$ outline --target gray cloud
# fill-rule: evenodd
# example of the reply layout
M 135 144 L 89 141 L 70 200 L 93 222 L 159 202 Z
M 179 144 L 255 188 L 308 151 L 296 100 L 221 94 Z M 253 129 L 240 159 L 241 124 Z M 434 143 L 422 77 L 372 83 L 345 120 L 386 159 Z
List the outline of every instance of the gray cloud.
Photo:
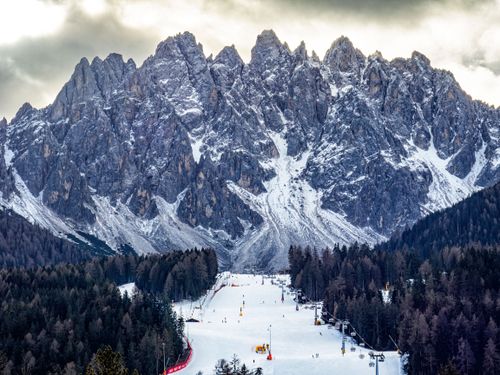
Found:
M 409 56 L 412 50 L 419 50 L 427 55 L 436 67 L 450 69 L 465 89 L 473 96 L 498 105 L 500 96 L 500 25 L 500 0 L 464 0 L 222 0 L 106 0 L 107 9 L 103 14 L 90 16 L 82 10 L 80 0 L 36 0 L 48 3 L 64 4 L 69 10 L 61 29 L 50 35 L 22 39 L 13 44 L 0 45 L 0 116 L 12 117 L 23 102 L 28 101 L 38 108 L 50 103 L 70 76 L 76 63 L 84 56 L 90 59 L 97 55 L 103 57 L 112 52 L 122 53 L 125 58 L 133 57 L 138 65 L 153 51 L 158 42 L 170 35 L 189 30 L 204 44 L 206 54 L 216 53 L 225 45 L 235 44 L 243 57 L 248 60 L 256 35 L 264 29 L 273 28 L 281 39 L 293 47 L 305 40 L 309 50 L 315 49 L 321 56 L 337 36 L 346 35 L 366 54 L 379 50 L 388 58 Z M 150 10 L 139 10 L 131 5 L 144 6 Z
M 418 21 L 418 18 L 427 13 L 427 11 L 436 7 L 446 7 L 450 9 L 471 9 L 475 7 L 494 3 L 495 0 L 271 0 L 257 0 L 262 3 L 274 6 L 278 5 L 284 12 L 288 12 L 292 9 L 298 10 L 307 14 L 321 15 L 323 12 L 336 13 L 342 13 L 349 16 L 363 17 L 369 19 L 384 19 L 384 21 L 389 21 L 400 22 L 402 18 L 405 22 L 412 23 Z M 235 7 L 240 2 L 233 0 L 210 0 L 210 2 L 231 7 Z
M 27 100 L 36 106 L 44 106 L 53 100 L 58 91 L 69 78 L 76 64 L 84 55 L 90 59 L 96 56 L 106 57 L 111 51 L 123 54 L 125 58 L 132 57 L 141 60 L 153 51 L 160 37 L 153 32 L 134 30 L 124 27 L 118 20 L 114 14 L 109 12 L 100 17 L 92 18 L 73 7 L 70 11 L 62 29 L 56 34 L 39 38 L 24 39 L 12 45 L 0 46 L 0 116 L 12 117 L 20 106 Z

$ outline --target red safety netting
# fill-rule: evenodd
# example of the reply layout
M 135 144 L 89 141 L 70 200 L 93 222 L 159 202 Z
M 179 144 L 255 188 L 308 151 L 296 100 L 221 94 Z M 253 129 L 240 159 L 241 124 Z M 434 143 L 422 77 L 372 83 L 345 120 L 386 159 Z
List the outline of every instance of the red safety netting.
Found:
M 167 370 L 164 371 L 164 375 L 171 374 L 179 371 L 187 367 L 192 357 L 192 353 L 193 351 L 189 343 L 188 341 L 188 347 L 189 353 L 187 359 L 171 367 Z

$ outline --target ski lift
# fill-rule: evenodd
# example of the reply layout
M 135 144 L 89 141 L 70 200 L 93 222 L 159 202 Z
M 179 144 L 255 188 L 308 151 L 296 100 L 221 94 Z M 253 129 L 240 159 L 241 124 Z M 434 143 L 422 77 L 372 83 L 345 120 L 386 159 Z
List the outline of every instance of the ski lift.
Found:
M 351 334 L 352 337 L 355 337 L 356 336 L 356 332 L 352 331 Z
M 385 360 L 385 356 L 382 354 L 379 358 L 379 362 L 384 362 Z
M 375 365 L 375 363 L 371 361 L 369 364 L 369 367 L 374 367 Z
M 341 327 L 340 328 L 340 323 L 338 322 L 336 323 L 335 324 L 335 329 L 339 330 Z
M 355 352 L 356 350 L 356 349 L 353 345 L 350 349 L 351 352 Z
M 331 318 L 327 321 L 331 324 L 334 324 L 335 322 L 336 321 L 332 318 Z
M 359 346 L 363 347 L 366 345 L 364 344 L 366 343 L 362 342 L 358 344 L 360 345 Z
M 360 353 L 359 356 L 360 359 L 364 359 L 365 357 L 366 356 L 362 353 Z

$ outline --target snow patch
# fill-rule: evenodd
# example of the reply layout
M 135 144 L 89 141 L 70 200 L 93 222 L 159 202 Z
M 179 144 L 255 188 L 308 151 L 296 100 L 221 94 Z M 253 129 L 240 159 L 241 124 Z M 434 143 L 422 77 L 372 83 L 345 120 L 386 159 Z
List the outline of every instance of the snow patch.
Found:
M 263 217 L 264 223 L 257 229 L 251 230 L 247 229 L 243 237 L 238 240 L 235 247 L 239 249 L 237 257 L 234 261 L 233 269 L 241 270 L 248 264 L 258 264 L 262 254 L 257 250 L 264 246 L 268 249 L 270 243 L 274 249 L 273 259 L 268 262 L 269 266 L 276 270 L 287 266 L 287 251 L 292 244 L 312 244 L 318 248 L 333 247 L 336 243 L 347 244 L 355 241 L 372 244 L 385 239 L 369 228 L 358 228 L 349 223 L 343 215 L 321 208 L 322 192 L 314 190 L 302 175 L 312 150 L 308 150 L 300 155 L 295 157 L 287 155 L 287 143 L 281 133 L 269 132 L 269 136 L 273 141 L 279 153 L 279 157 L 261 162 L 263 168 L 275 170 L 276 175 L 272 180 L 263 183 L 267 191 L 256 196 L 232 182 L 227 182 L 228 188 Z
M 475 163 L 471 169 L 469 173 L 465 178 L 465 180 L 470 187 L 474 191 L 478 189 L 474 187 L 480 174 L 486 166 L 488 162 L 485 154 L 487 145 L 484 141 L 480 149 L 480 150 L 476 151 L 475 156 Z M 500 152 L 498 149 L 497 152 Z
M 64 237 L 64 234 L 72 234 L 79 237 L 61 218 L 43 204 L 42 197 L 42 191 L 36 198 L 31 192 L 14 168 L 12 172 L 14 178 L 15 186 L 20 195 L 12 194 L 7 200 L 1 199 L 0 204 L 4 207 L 12 210 L 33 224 L 36 224 L 43 228 L 48 230 L 58 237 Z
M 14 157 L 14 153 L 9 149 L 7 145 L 4 145 L 4 161 L 7 168 L 9 168 L 12 164 L 13 159 Z
M 136 294 L 137 290 L 134 282 L 130 282 L 132 283 L 121 284 L 123 285 L 118 286 L 118 288 L 123 299 L 126 293 L 127 294 L 129 298 L 130 298 Z
M 198 164 L 200 160 L 202 155 L 201 148 L 203 146 L 204 142 L 202 137 L 196 138 L 192 136 L 192 135 L 188 133 L 191 145 L 194 160 L 195 160 Z
M 429 188 L 427 203 L 422 207 L 424 215 L 450 206 L 467 197 L 471 194 L 480 189 L 475 184 L 477 177 L 486 163 L 484 154 L 486 146 L 483 141 L 483 146 L 476 154 L 476 162 L 468 176 L 463 180 L 447 171 L 447 165 L 454 156 L 444 159 L 440 158 L 434 145 L 432 136 L 431 138 L 428 149 L 424 150 L 415 145 L 412 139 L 409 143 L 409 149 L 410 157 L 405 161 L 413 168 L 427 168 L 430 172 L 432 176 L 432 182 Z
M 131 245 L 139 254 L 152 253 L 157 252 L 147 239 L 147 234 L 151 232 L 151 221 L 139 218 L 131 212 L 129 208 L 119 201 L 117 201 L 116 206 L 112 205 L 108 197 L 94 195 L 92 198 L 96 208 L 94 211 L 96 218 L 95 224 L 86 228 L 87 232 L 95 235 L 105 242 L 116 251 L 120 245 L 125 243 Z
M 381 290 L 380 290 L 382 298 L 382 300 L 384 304 L 388 304 L 391 303 L 392 299 L 391 296 L 391 291 L 389 290 L 383 289 Z

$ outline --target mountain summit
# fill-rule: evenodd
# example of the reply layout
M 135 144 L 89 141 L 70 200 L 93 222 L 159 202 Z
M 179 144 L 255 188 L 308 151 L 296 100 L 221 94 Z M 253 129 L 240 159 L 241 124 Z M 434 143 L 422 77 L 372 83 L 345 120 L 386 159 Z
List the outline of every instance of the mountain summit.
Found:
M 323 60 L 308 55 L 304 44 L 292 52 L 271 30 L 259 35 L 249 63 L 245 64 L 234 47 L 225 47 L 214 59 L 205 57 L 203 49 L 191 33 L 183 33 L 159 43 L 155 53 L 139 67 L 116 54 L 90 62 L 83 58 L 51 106 L 39 110 L 25 104 L 9 125 L 0 125 L 0 162 L 1 204 L 61 236 L 92 233 L 117 250 L 127 245 L 142 253 L 207 246 L 216 248 L 224 265 L 236 269 L 279 269 L 285 265 L 290 244 L 314 244 L 318 247 L 357 241 L 375 244 L 429 213 L 449 206 L 475 191 L 500 181 L 500 111 L 470 98 L 459 86 L 451 73 L 431 68 L 428 58 L 417 52 L 408 59 L 385 60 L 379 53 L 366 57 L 344 36 L 334 42 Z

